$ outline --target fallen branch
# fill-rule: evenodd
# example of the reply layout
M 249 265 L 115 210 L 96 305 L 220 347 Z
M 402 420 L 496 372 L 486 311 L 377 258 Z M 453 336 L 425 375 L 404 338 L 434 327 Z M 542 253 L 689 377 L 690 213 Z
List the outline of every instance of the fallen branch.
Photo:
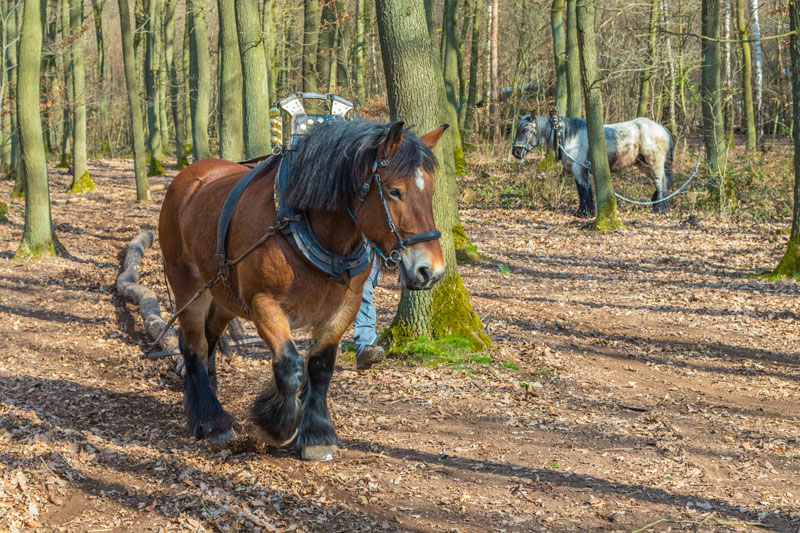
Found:
M 124 298 L 138 305 L 145 331 L 153 338 L 157 338 L 166 324 L 162 319 L 157 296 L 155 292 L 138 283 L 140 276 L 140 265 L 146 249 L 152 246 L 154 238 L 153 232 L 143 231 L 130 242 L 126 249 L 123 261 L 123 270 L 117 279 L 116 284 L 117 292 Z M 179 352 L 179 347 L 177 330 L 173 328 L 164 334 L 158 343 L 165 352 L 176 353 L 176 372 L 180 373 L 183 368 L 183 359 Z
M 655 526 L 666 523 L 684 525 L 691 525 L 696 527 L 704 525 L 710 522 L 714 522 L 718 525 L 733 526 L 756 526 L 764 528 L 772 528 L 772 525 L 756 521 L 728 521 L 717 518 L 714 513 L 710 513 L 698 521 L 690 520 L 684 520 L 662 519 L 658 520 L 647 525 L 640 529 L 635 530 L 631 533 L 641 533 Z

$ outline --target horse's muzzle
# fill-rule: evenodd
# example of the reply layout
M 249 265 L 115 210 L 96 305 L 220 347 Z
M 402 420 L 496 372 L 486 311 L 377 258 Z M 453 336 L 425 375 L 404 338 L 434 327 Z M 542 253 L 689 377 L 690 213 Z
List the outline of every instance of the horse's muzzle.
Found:
M 400 265 L 400 274 L 401 280 L 407 290 L 429 290 L 444 276 L 445 270 L 444 266 L 433 268 L 429 261 L 423 261 L 415 262 L 410 268 L 406 266 L 405 260 Z
M 518 159 L 522 160 L 527 153 L 528 151 L 526 148 L 520 145 L 513 145 L 512 148 L 511 152 L 514 157 Z

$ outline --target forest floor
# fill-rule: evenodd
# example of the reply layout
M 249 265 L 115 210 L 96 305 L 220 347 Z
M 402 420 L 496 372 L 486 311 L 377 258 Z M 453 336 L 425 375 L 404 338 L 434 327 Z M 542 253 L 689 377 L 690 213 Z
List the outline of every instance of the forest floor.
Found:
M 150 205 L 135 205 L 130 161 L 93 161 L 90 168 L 99 190 L 74 197 L 62 192 L 70 180 L 64 170 L 50 169 L 55 231 L 72 256 L 32 262 L 11 260 L 23 229 L 23 202 L 10 204 L 10 220 L 0 230 L 0 531 L 540 531 L 637 530 L 662 519 L 652 530 L 690 530 L 700 521 L 702 531 L 749 531 L 763 528 L 784 532 L 800 531 L 800 283 L 750 277 L 777 264 L 785 243 L 785 223 L 751 224 L 712 215 L 653 215 L 643 210 L 624 211 L 624 232 L 594 234 L 566 210 L 462 207 L 464 227 L 487 260 L 460 268 L 465 285 L 494 342 L 489 359 L 474 357 L 436 366 L 389 360 L 366 372 L 355 372 L 352 354 L 341 355 L 330 393 L 331 412 L 344 446 L 332 462 L 302 462 L 292 452 L 265 447 L 246 418 L 249 404 L 270 378 L 270 363 L 263 354 L 238 355 L 220 362 L 220 400 L 241 424 L 236 443 L 220 450 L 188 437 L 183 414 L 181 381 L 168 360 L 140 361 L 146 339 L 135 307 L 120 300 L 113 289 L 123 248 L 141 229 L 155 230 L 162 190 Z M 376 294 L 380 327 L 388 325 L 399 297 L 399 284 L 388 275 Z M 157 244 L 143 263 L 143 283 L 158 291 L 163 308 L 168 306 Z M 0 197 L 7 198 L 12 184 L 0 181 Z M 150 182 L 168 183 L 168 175 Z

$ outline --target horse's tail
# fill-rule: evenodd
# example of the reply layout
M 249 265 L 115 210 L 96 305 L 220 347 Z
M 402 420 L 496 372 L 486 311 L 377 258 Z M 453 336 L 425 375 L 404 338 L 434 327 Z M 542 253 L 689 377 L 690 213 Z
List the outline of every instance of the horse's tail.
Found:
M 672 188 L 673 180 L 673 170 L 674 144 L 673 138 L 670 132 L 668 131 L 669 148 L 665 159 L 664 170 L 665 175 L 667 183 L 666 184 L 668 192 Z

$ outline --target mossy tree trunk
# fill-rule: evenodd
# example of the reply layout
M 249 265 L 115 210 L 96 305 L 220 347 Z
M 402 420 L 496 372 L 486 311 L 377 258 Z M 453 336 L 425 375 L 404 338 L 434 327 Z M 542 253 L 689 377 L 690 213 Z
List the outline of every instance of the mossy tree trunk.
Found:
M 554 100 L 555 107 L 559 116 L 566 116 L 568 94 L 567 93 L 567 77 L 566 34 L 564 23 L 564 16 L 565 0 L 553 0 L 551 7 L 550 17 L 553 46 L 556 81 Z
M 597 216 L 592 225 L 593 229 L 600 231 L 609 231 L 623 227 L 618 217 L 605 142 L 601 82 L 597 66 L 595 27 L 596 19 L 596 0 L 576 0 L 576 13 L 578 36 L 580 47 L 580 60 L 587 119 L 587 132 L 589 144 L 589 157 L 596 190 Z
M 566 35 L 567 89 L 567 108 L 566 115 L 569 117 L 580 118 L 582 114 L 581 91 L 581 62 L 578 38 L 577 20 L 576 13 L 576 4 L 577 0 L 566 0 L 567 7 L 566 24 L 567 24 Z
M 240 53 L 237 27 L 236 8 L 235 3 L 225 0 L 218 0 L 219 34 L 220 59 L 218 73 L 219 134 L 220 152 L 220 158 L 235 161 L 240 160 L 243 150 L 243 110 L 242 57 Z M 258 28 L 258 17 L 254 21 Z M 262 101 L 262 107 L 267 104 Z
M 157 176 L 164 174 L 162 162 L 163 157 L 158 98 L 159 82 L 158 78 L 159 62 L 158 55 L 160 46 L 160 26 L 159 15 L 161 11 L 159 7 L 162 0 L 146 0 L 146 6 L 148 10 L 148 17 L 145 50 L 144 78 L 145 86 L 145 103 L 147 112 L 148 134 L 148 147 L 150 155 L 150 162 L 148 170 L 148 176 Z
M 105 45 L 102 20 L 103 12 L 107 0 L 92 0 L 92 7 L 96 38 L 97 58 L 97 79 L 100 86 L 98 95 L 100 111 L 100 127 L 101 149 L 102 154 L 106 156 L 111 154 L 111 148 L 109 128 L 108 97 L 106 93 L 105 60 Z
M 657 36 L 658 6 L 659 0 L 651 0 L 648 33 L 648 52 L 645 65 L 641 75 L 640 82 L 639 97 L 637 109 L 637 117 L 643 117 L 647 115 L 647 110 L 650 97 L 650 83 L 656 63 L 656 42 Z M 660 118 L 654 115 L 653 118 L 657 120 Z
M 362 106 L 366 104 L 366 89 L 365 70 L 366 66 L 365 57 L 366 36 L 365 27 L 366 0 L 356 0 L 355 21 L 355 30 L 353 46 L 353 76 L 355 85 L 354 92 L 358 103 Z
M 244 135 L 246 157 L 251 158 L 270 153 L 269 128 L 269 109 L 268 76 L 265 68 L 266 60 L 264 42 L 262 38 L 257 0 L 239 0 L 236 5 L 236 14 L 244 87 Z
M 151 198 L 147 176 L 143 118 L 142 115 L 140 95 L 140 85 L 136 60 L 133 45 L 133 36 L 131 28 L 131 18 L 128 4 L 128 0 L 118 0 L 125 78 L 131 124 L 131 130 L 133 141 L 133 147 L 135 178 L 138 202 L 148 202 Z
M 305 92 L 316 92 L 318 89 L 318 75 L 316 62 L 317 58 L 317 52 L 319 41 L 320 17 L 320 9 L 319 0 L 304 0 L 304 34 L 302 50 L 302 90 Z
M 437 226 L 442 235 L 440 242 L 447 263 L 445 277 L 430 291 L 403 291 L 397 313 L 386 336 L 391 352 L 404 352 L 409 343 L 420 337 L 435 340 L 455 335 L 468 340 L 472 349 L 480 351 L 491 344 L 479 319 L 472 309 L 456 265 L 452 228 L 458 224 L 452 141 L 447 134 L 435 151 L 441 167 L 437 177 L 437 189 L 434 199 L 434 213 Z M 376 10 L 391 117 L 415 125 L 421 134 L 437 127 L 441 121 L 445 95 L 442 81 L 431 47 L 418 45 L 429 40 L 423 5 L 413 0 L 376 0 Z
M 796 34 L 792 34 L 790 38 L 791 72 L 792 95 L 793 101 L 793 122 L 794 168 L 795 175 L 794 186 L 794 200 L 791 230 L 786 252 L 776 268 L 769 274 L 773 277 L 782 277 L 786 276 L 800 279 L 800 37 Z M 789 15 L 790 27 L 800 29 L 800 0 L 789 0 Z
M 87 144 L 87 96 L 85 74 L 84 47 L 84 0 L 70 0 L 70 23 L 72 42 L 72 54 L 73 88 L 74 100 L 72 158 L 73 180 L 66 192 L 79 193 L 94 190 L 97 186 L 92 182 L 88 169 Z
M 69 0 L 61 0 L 59 14 L 62 39 L 64 78 L 66 90 L 66 101 L 64 102 L 62 118 L 63 128 L 63 133 L 61 145 L 61 154 L 58 168 L 67 168 L 71 165 L 72 141 L 73 133 L 72 116 L 74 105 L 72 56 L 71 52 L 70 39 Z
M 210 157 L 208 126 L 210 99 L 210 68 L 209 47 L 204 0 L 187 0 L 187 9 L 190 22 L 189 41 L 189 87 L 192 130 L 192 146 L 194 159 L 198 160 Z M 266 122 L 263 128 L 267 129 Z
M 461 33 L 459 37 L 457 49 L 458 85 L 459 89 L 458 98 L 458 125 L 460 136 L 464 137 L 463 129 L 466 111 L 467 85 L 464 55 L 464 49 L 467 38 L 472 33 L 474 21 L 474 10 L 473 6 L 476 0 L 465 0 L 464 5 L 464 21 L 461 28 Z
M 445 0 L 443 17 L 442 54 L 442 73 L 446 98 L 445 107 L 447 114 L 447 120 L 452 131 L 450 135 L 453 140 L 454 157 L 456 173 L 461 176 L 466 166 L 459 128 L 458 113 L 458 71 L 459 67 L 457 30 L 458 14 L 458 0 Z
M 482 20 L 483 5 L 481 1 L 477 0 L 473 2 L 472 33 L 470 47 L 470 58 L 469 81 L 463 131 L 466 136 L 471 136 L 473 132 L 475 121 L 475 111 L 474 107 L 478 97 L 478 84 L 480 52 L 480 32 Z
M 171 110 L 175 133 L 175 148 L 176 168 L 181 169 L 188 165 L 186 149 L 186 122 L 184 116 L 184 108 L 181 104 L 185 95 L 182 86 L 183 74 L 179 75 L 179 67 L 175 57 L 175 7 L 179 0 L 168 0 L 165 6 L 164 17 L 164 43 L 165 57 L 169 80 L 169 89 Z M 179 60 L 182 61 L 183 54 L 181 46 Z
M 22 157 L 27 183 L 25 199 L 25 220 L 22 239 L 15 255 L 16 258 L 31 258 L 61 254 L 65 252 L 55 235 L 51 216 L 47 164 L 45 154 L 39 105 L 41 83 L 40 78 L 43 36 L 46 17 L 47 0 L 27 0 L 24 5 L 20 34 L 19 55 L 19 69 L 17 73 L 17 97 L 21 113 L 18 117 Z
M 737 28 L 741 42 L 742 50 L 742 78 L 743 100 L 742 98 L 743 110 L 744 127 L 746 134 L 746 147 L 747 151 L 755 150 L 757 141 L 754 108 L 753 101 L 752 76 L 752 64 L 750 44 L 748 40 L 747 24 L 745 18 L 745 4 L 744 0 L 736 0 L 736 18 Z

